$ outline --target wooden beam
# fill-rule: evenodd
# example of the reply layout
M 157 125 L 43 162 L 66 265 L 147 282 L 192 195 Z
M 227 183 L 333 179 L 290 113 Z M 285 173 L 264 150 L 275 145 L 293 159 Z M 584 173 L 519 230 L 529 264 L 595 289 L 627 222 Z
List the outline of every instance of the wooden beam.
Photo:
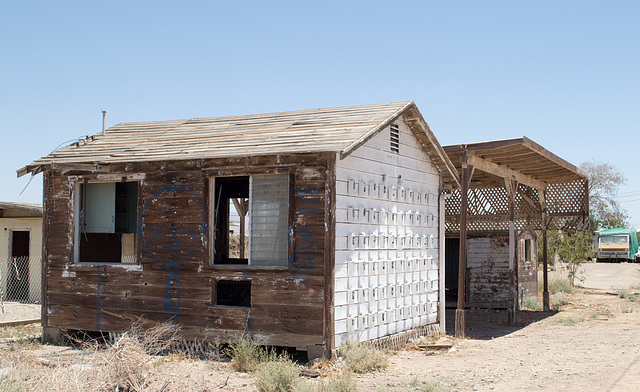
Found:
M 546 189 L 546 183 L 532 177 L 510 169 L 504 166 L 501 166 L 471 154 L 467 154 L 468 164 L 475 167 L 476 169 L 507 179 L 511 179 L 515 180 L 519 183 L 535 188 L 541 189 Z

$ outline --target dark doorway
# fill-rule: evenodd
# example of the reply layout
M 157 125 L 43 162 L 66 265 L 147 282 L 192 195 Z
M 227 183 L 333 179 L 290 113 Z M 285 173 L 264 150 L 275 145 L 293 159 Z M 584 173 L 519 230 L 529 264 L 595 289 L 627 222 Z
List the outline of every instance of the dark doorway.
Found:
M 28 301 L 29 297 L 29 255 L 30 235 L 30 231 L 11 231 L 11 253 L 8 268 L 7 293 L 7 300 L 12 301 Z
M 459 262 L 460 241 L 459 238 L 445 238 L 445 302 L 448 307 L 456 307 L 458 288 Z

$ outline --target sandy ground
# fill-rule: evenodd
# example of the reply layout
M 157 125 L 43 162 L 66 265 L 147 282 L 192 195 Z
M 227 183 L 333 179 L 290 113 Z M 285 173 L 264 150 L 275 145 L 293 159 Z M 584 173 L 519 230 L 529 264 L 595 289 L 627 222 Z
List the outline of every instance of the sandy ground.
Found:
M 640 290 L 630 286 L 640 286 L 640 265 L 626 264 L 594 264 L 585 266 L 587 277 L 584 285 L 595 290 L 552 296 L 552 302 L 561 303 L 559 312 L 520 312 L 517 326 L 486 322 L 485 318 L 469 315 L 467 319 L 467 338 L 455 341 L 452 349 L 435 352 L 413 350 L 401 351 L 391 356 L 389 368 L 384 371 L 355 377 L 359 391 L 407 391 L 420 390 L 414 386 L 428 382 L 436 384 L 445 391 L 640 391 Z M 149 390 L 180 391 L 257 391 L 253 375 L 231 371 L 228 362 L 191 360 L 173 356 L 162 359 L 153 366 L 153 373 L 149 378 Z M 53 361 L 82 361 L 82 354 L 66 347 L 38 346 L 31 349 L 31 355 Z M 605 293 L 617 288 L 627 289 L 628 298 Z
M 4 323 L 17 321 L 41 319 L 41 306 L 36 304 L 26 304 L 15 302 L 3 302 L 0 311 L 0 326 Z

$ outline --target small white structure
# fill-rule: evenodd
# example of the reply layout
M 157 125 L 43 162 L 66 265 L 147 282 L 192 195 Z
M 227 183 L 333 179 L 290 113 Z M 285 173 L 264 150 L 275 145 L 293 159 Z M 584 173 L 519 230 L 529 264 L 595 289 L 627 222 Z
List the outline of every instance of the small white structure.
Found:
M 0 286 L 3 300 L 36 303 L 41 303 L 41 260 L 42 238 L 42 206 L 35 204 L 8 202 L 0 202 Z

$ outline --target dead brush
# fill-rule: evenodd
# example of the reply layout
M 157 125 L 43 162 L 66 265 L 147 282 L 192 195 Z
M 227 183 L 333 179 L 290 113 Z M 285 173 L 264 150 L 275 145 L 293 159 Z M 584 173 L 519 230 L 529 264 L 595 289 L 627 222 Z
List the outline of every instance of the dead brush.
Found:
M 7 390 L 17 385 L 18 390 L 33 391 L 49 390 L 62 391 L 101 391 L 134 392 L 147 390 L 155 355 L 170 352 L 179 340 L 179 329 L 169 323 L 134 323 L 128 331 L 122 334 L 112 343 L 90 338 L 86 335 L 71 340 L 72 344 L 79 350 L 64 359 L 53 362 L 35 358 L 28 352 L 16 352 L 11 355 L 0 358 L 0 367 L 11 368 L 11 379 L 0 380 L 0 391 Z
M 146 380 L 149 374 L 152 356 L 169 352 L 175 345 L 179 336 L 177 327 L 169 323 L 161 323 L 149 325 L 138 323 L 133 323 L 129 331 L 122 334 L 112 345 L 108 346 L 105 355 L 101 356 L 101 360 L 104 361 L 103 367 L 106 374 L 105 389 L 114 391 L 143 391 L 146 386 Z

